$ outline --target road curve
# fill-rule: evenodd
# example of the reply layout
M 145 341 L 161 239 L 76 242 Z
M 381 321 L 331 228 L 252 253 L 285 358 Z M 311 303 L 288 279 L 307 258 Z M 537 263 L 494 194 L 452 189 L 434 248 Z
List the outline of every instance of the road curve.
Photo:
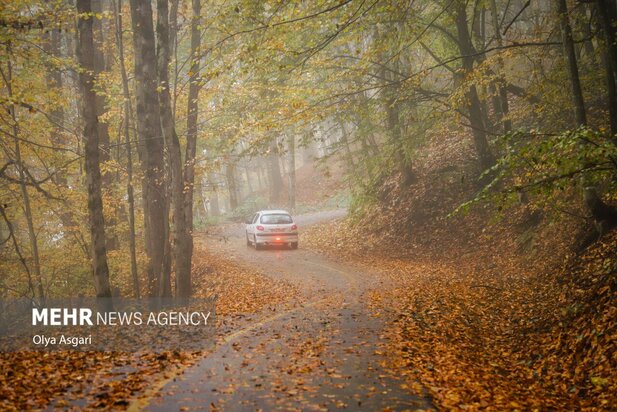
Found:
M 259 251 L 245 245 L 243 225 L 230 225 L 223 230 L 228 242 L 209 240 L 209 246 L 244 264 L 252 265 L 273 279 L 284 279 L 298 286 L 305 298 L 303 304 L 244 327 L 227 335 L 215 350 L 175 379 L 167 383 L 141 407 L 150 411 L 187 410 L 226 410 L 233 411 L 282 409 L 289 410 L 431 410 L 430 401 L 422 395 L 411 395 L 398 371 L 387 369 L 380 336 L 386 321 L 368 310 L 364 297 L 366 291 L 381 286 L 379 277 L 360 268 L 338 262 L 307 250 L 270 249 Z M 345 216 L 344 210 L 299 215 L 296 220 L 300 227 Z

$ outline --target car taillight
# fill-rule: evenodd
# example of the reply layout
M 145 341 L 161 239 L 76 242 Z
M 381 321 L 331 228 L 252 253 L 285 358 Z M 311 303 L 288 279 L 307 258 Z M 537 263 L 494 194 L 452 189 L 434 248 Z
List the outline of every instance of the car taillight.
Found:
M 256 229 L 259 231 L 264 231 L 264 227 L 260 225 L 259 225 L 255 227 L 257 228 Z
M 292 232 L 293 230 L 297 230 L 297 225 L 293 224 L 291 227 Z

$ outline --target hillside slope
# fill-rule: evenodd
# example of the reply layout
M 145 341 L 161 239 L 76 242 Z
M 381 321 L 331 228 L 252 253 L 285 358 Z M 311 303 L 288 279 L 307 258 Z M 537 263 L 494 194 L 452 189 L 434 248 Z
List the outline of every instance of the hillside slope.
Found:
M 304 244 L 321 251 L 371 265 L 390 276 L 394 286 L 372 296 L 376 311 L 394 311 L 397 321 L 392 323 L 387 338 L 392 362 L 408 365 L 409 376 L 418 377 L 428 389 L 439 406 L 457 409 L 583 409 L 610 410 L 617 402 L 617 344 L 617 232 L 613 231 L 583 250 L 579 241 L 589 234 L 589 226 L 574 216 L 554 217 L 526 205 L 502 213 L 499 219 L 494 218 L 500 211 L 479 208 L 464 216 L 446 217 L 454 208 L 474 194 L 474 183 L 464 180 L 468 165 L 446 166 L 463 158 L 457 139 L 433 142 L 428 155 L 417 164 L 417 181 L 409 188 L 401 188 L 395 175 L 387 178 L 377 195 L 381 199 L 348 220 L 316 228 L 304 236 Z

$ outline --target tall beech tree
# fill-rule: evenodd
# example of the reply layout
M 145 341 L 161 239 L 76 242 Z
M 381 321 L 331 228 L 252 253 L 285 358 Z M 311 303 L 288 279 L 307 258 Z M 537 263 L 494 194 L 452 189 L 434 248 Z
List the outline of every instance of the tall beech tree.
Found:
M 129 250 L 130 256 L 131 276 L 134 296 L 139 299 L 141 295 L 141 284 L 138 272 L 136 237 L 135 210 L 133 176 L 133 159 L 130 133 L 133 114 L 129 82 L 125 60 L 125 53 L 123 35 L 122 0 L 113 1 L 113 9 L 114 13 L 116 41 L 118 50 L 120 71 L 124 99 L 123 110 L 123 132 L 126 151 L 127 163 L 127 191 L 128 213 L 129 235 Z
M 94 89 L 94 79 L 96 72 L 94 62 L 93 22 L 91 0 L 77 0 L 78 22 L 78 38 L 77 55 L 80 66 L 79 76 L 82 101 L 81 107 L 84 126 L 83 131 L 88 202 L 88 212 L 90 229 L 94 285 L 97 297 L 111 297 L 107 256 L 101 185 L 101 174 L 99 162 L 99 131 L 97 115 L 96 96 Z
M 193 247 L 193 239 L 192 235 L 193 227 L 193 209 L 195 185 L 195 166 L 197 146 L 198 123 L 199 109 L 199 93 L 202 81 L 200 76 L 201 30 L 200 25 L 202 24 L 201 13 L 201 0 L 192 0 L 192 5 L 190 51 L 189 86 L 187 100 L 187 106 L 186 145 L 183 177 L 184 203 L 184 216 L 186 221 L 187 229 L 190 233 L 186 240 L 186 254 L 183 258 L 192 263 Z M 216 190 L 214 193 L 216 200 L 215 204 L 216 210 L 212 210 L 218 214 L 218 200 Z
M 189 250 L 191 246 L 189 226 L 186 219 L 184 203 L 184 182 L 180 143 L 176 132 L 172 110 L 169 77 L 170 47 L 169 12 L 167 0 L 157 0 L 157 41 L 159 92 L 159 106 L 163 135 L 167 150 L 171 180 L 171 202 L 173 210 L 173 255 L 175 263 L 175 268 L 177 295 L 181 297 L 187 297 L 191 295 L 191 259 Z M 171 284 L 168 274 L 164 273 L 165 277 L 161 277 L 159 293 L 162 296 L 171 296 Z
M 134 60 L 137 132 L 141 148 L 141 164 L 144 177 L 142 187 L 145 227 L 145 240 L 148 259 L 147 269 L 149 284 L 149 293 L 155 296 L 159 294 L 159 284 L 162 279 L 169 279 L 168 266 L 166 260 L 166 254 L 169 250 L 168 230 L 169 226 L 167 199 L 165 184 L 164 142 L 161 126 L 158 93 L 158 78 L 152 8 L 150 2 L 137 0 L 130 0 L 134 50 Z

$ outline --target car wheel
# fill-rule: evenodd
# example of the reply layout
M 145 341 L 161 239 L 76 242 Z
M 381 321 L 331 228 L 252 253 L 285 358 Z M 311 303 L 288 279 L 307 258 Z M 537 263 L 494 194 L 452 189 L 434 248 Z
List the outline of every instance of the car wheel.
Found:
M 258 244 L 256 240 L 256 236 L 254 235 L 253 239 L 255 248 L 256 250 L 260 250 L 262 249 L 262 245 Z
M 246 234 L 246 245 L 248 246 L 252 246 L 252 244 L 249 238 L 248 231 Z
M 298 249 L 298 242 L 292 242 L 291 244 L 291 248 L 294 249 Z

